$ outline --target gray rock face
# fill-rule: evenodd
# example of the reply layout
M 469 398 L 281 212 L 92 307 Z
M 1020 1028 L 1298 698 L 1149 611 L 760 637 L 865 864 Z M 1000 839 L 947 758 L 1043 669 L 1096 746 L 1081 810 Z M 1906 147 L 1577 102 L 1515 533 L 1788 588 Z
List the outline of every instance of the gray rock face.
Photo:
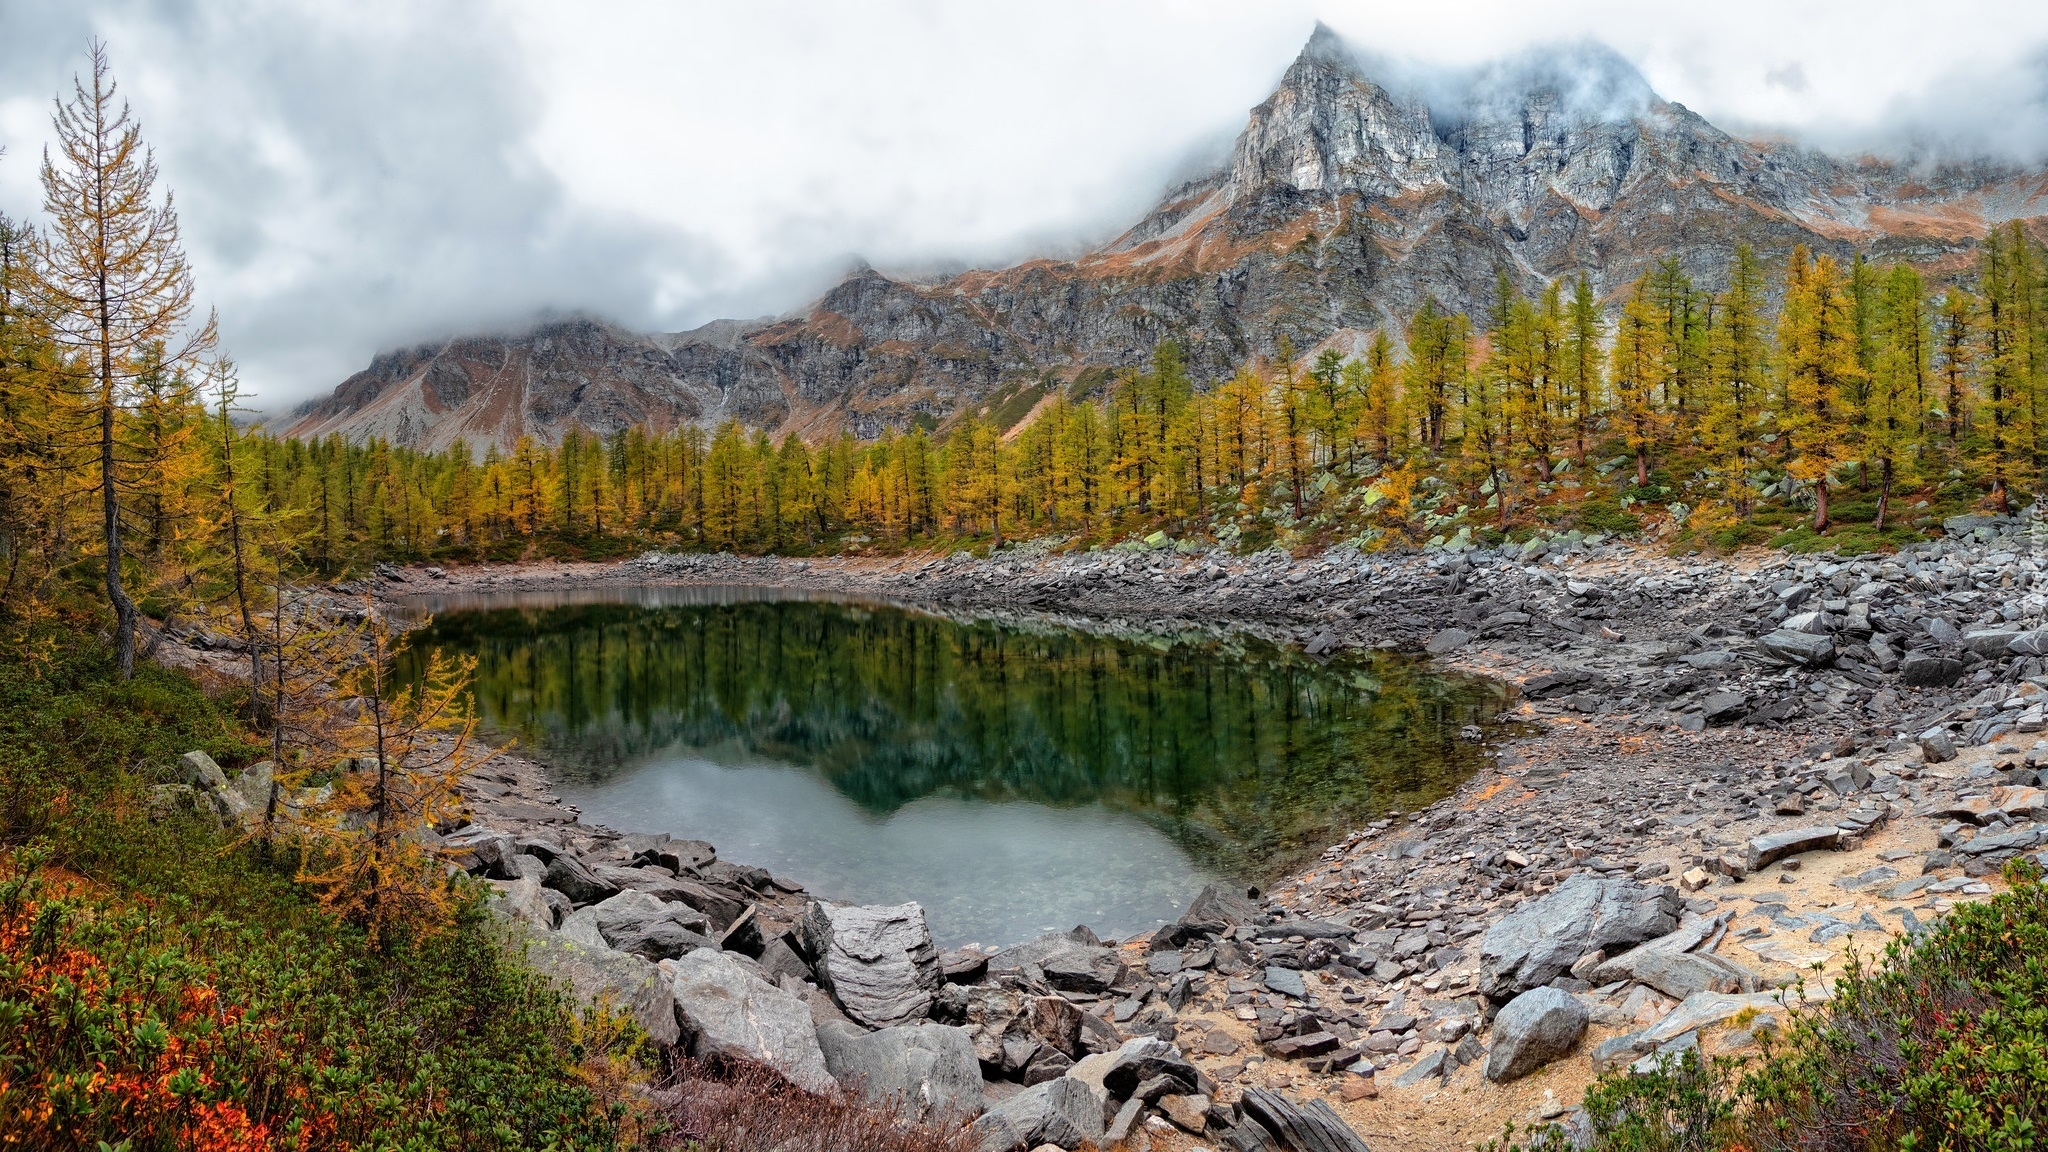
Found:
M 1463 647 L 1472 640 L 1470 633 L 1458 628 L 1446 628 L 1430 639 L 1425 646 L 1427 653 L 1433 656 L 1446 655 Z
M 933 1023 L 893 1026 L 870 1034 L 853 1025 L 835 1022 L 818 1026 L 817 1037 L 828 1070 L 844 1089 L 856 1089 L 870 1102 L 897 1106 L 917 1117 L 965 1121 L 981 1110 L 982 1081 L 973 1045 L 964 1029 Z
M 561 982 L 575 997 L 586 1003 L 606 1002 L 630 1014 L 658 1045 L 674 1045 L 681 1036 L 675 999 L 669 983 L 653 965 L 642 959 L 604 948 L 589 947 L 557 934 L 515 925 L 515 944 L 523 948 L 526 961 L 536 972 Z
M 1051 1144 L 1071 1150 L 1099 1139 L 1104 1131 L 1102 1108 L 1089 1088 L 1078 1080 L 1063 1076 L 1029 1088 L 991 1107 L 970 1129 L 984 1152 L 1010 1152 Z
M 1579 957 L 1593 951 L 1614 952 L 1664 935 L 1678 926 L 1678 898 L 1675 890 L 1580 874 L 1572 876 L 1548 895 L 1519 907 L 1487 929 L 1480 942 L 1479 990 L 1496 1001 L 1507 1000 L 1527 989 L 1548 983 L 1566 972 Z
M 871 1027 L 886 1027 L 925 1017 L 942 981 L 934 945 L 921 907 L 914 903 L 895 906 L 842 906 L 814 900 L 807 907 L 798 931 L 821 984 L 828 989 L 850 1017 Z
M 1503 1007 L 1493 1023 L 1493 1040 L 1484 1071 L 1488 1081 L 1505 1082 L 1518 1079 L 1569 1053 L 1583 1036 L 1589 1021 L 1589 1011 L 1575 996 L 1547 986 L 1522 993 Z
M 773 321 L 719 321 L 690 332 L 647 336 L 586 319 L 551 322 L 520 334 L 472 336 L 381 355 L 288 428 L 292 436 L 378 436 L 417 447 L 509 445 L 524 432 L 553 443 L 572 424 L 604 435 L 636 423 L 712 425 L 727 417 L 769 429 L 825 417 L 866 436 L 979 403 L 1009 382 L 1141 362 L 1164 334 L 1184 342 L 1198 380 L 1223 378 L 1250 356 L 1270 356 L 1283 334 L 1300 350 L 1406 320 L 1426 297 L 1483 317 L 1497 267 L 1509 268 L 1525 289 L 1586 268 L 1602 286 L 1625 284 L 1667 254 L 1698 279 L 1719 281 L 1737 238 L 1771 264 L 1798 242 L 1843 258 L 1850 233 L 1908 245 L 1916 255 L 1962 250 L 1983 228 L 1974 224 L 1943 240 L 1908 222 L 1905 238 L 1882 236 L 1891 205 L 1903 222 L 1919 220 L 1919 206 L 1998 202 L 2013 218 L 2042 214 L 2032 175 L 1990 165 L 1958 165 L 1932 173 L 1870 162 L 1840 163 L 1801 147 L 1739 140 L 1654 93 L 1625 61 L 1597 47 L 1512 59 L 1480 71 L 1464 92 L 1430 102 L 1365 69 L 1334 36 L 1320 29 L 1249 119 L 1225 167 L 1175 189 L 1123 235 L 1074 261 L 1038 261 L 928 284 L 893 280 L 867 268 L 849 276 L 800 315 Z
M 666 977 L 690 1056 L 718 1056 L 751 1060 L 772 1067 L 798 1086 L 813 1091 L 827 1091 L 836 1084 L 827 1069 L 808 1007 L 799 998 L 758 978 L 730 955 L 709 948 L 661 962 L 660 970 Z

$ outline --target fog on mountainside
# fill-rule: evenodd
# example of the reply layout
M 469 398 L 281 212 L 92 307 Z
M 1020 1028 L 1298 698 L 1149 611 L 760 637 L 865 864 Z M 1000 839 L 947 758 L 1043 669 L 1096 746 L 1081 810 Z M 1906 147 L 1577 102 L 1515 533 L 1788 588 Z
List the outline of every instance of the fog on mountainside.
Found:
M 1989 163 L 1943 166 L 1837 159 L 1798 145 L 1740 139 L 1656 95 L 1625 59 L 1592 42 L 1534 51 L 1464 71 L 1365 61 L 1321 25 L 1269 97 L 1253 111 L 1226 164 L 1176 189 L 1120 237 L 1070 260 L 1039 260 L 935 280 L 900 280 L 862 266 L 808 307 L 773 320 L 719 324 L 681 335 L 642 334 L 596 320 L 575 319 L 390 352 L 296 415 L 289 434 L 376 437 L 418 446 L 507 444 L 525 433 L 550 442 L 572 425 L 597 432 L 733 420 L 781 434 L 859 434 L 945 422 L 961 409 L 1140 363 L 1168 336 L 1184 345 L 1198 379 L 1213 380 L 1279 348 L 1356 347 L 1370 329 L 1398 329 L 1426 297 L 1478 315 L 1503 267 L 1522 289 L 1585 270 L 1608 300 L 1656 261 L 1672 256 L 1702 285 L 1716 286 L 1737 243 L 1775 262 L 1798 244 L 1846 258 L 1853 250 L 1937 267 L 1970 250 L 1987 226 L 2048 213 L 2043 173 Z

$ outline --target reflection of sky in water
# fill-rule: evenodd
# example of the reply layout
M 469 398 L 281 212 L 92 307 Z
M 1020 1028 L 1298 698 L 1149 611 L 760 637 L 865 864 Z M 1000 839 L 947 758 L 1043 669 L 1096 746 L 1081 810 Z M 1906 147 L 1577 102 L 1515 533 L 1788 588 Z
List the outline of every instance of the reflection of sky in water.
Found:
M 884 816 L 865 811 L 813 772 L 758 760 L 728 766 L 681 748 L 645 761 L 598 785 L 562 782 L 556 790 L 590 821 L 633 832 L 661 832 L 713 842 L 723 858 L 761 867 L 801 883 L 819 897 L 853 904 L 920 902 L 942 947 L 968 942 L 1005 944 L 1083 923 L 1105 936 L 1126 937 L 1173 919 L 1208 880 L 1175 844 L 1140 819 L 1095 807 L 1055 808 L 1026 802 L 994 803 L 939 797 L 920 798 Z
M 728 860 L 767 867 L 829 899 L 866 903 L 921 902 L 941 940 L 1003 944 L 1080 924 L 1123 938 L 1175 916 L 1211 875 L 1262 877 L 1304 859 L 1378 809 L 1419 806 L 1447 792 L 1480 762 L 1479 748 L 1457 737 L 1459 725 L 1483 720 L 1500 701 L 1492 688 L 1387 654 L 1351 654 L 1323 664 L 1247 636 L 1113 637 L 1079 633 L 1045 620 L 958 619 L 881 605 L 790 598 L 746 588 L 578 589 L 558 595 L 453 599 L 416 645 L 476 655 L 475 699 L 489 732 L 513 736 L 547 762 L 558 790 L 596 823 L 710 840 Z

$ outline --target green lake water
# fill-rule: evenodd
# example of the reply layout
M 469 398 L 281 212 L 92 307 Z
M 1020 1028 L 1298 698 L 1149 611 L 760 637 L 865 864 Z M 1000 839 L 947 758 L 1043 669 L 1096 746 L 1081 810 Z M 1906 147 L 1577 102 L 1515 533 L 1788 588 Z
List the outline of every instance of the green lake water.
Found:
M 1326 663 L 1244 636 L 1109 638 L 1042 622 L 954 617 L 885 604 L 802 598 L 760 588 L 609 588 L 584 593 L 425 599 L 433 624 L 413 637 L 414 654 L 437 648 L 478 658 L 474 697 L 487 733 L 512 739 L 548 764 L 557 792 L 597 824 L 711 841 L 725 858 L 769 868 L 825 898 L 858 903 L 922 902 L 940 942 L 1002 944 L 1084 922 L 1105 936 L 1126 936 L 1170 920 L 1212 878 L 1254 883 L 1314 854 L 1348 829 L 1388 808 L 1411 810 L 1445 794 L 1479 766 L 1482 748 L 1460 729 L 1489 722 L 1505 700 L 1501 686 L 1388 654 L 1342 655 Z

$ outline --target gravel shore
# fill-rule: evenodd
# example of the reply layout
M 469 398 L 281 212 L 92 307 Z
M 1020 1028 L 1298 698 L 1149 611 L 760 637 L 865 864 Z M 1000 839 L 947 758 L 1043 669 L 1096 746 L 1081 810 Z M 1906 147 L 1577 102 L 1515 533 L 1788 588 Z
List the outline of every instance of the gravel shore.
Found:
M 1770 553 L 1674 558 L 1610 542 L 1560 541 L 1529 551 L 1234 556 L 1165 546 L 1073 554 L 1016 549 L 992 559 L 933 555 L 805 560 L 655 553 L 622 563 L 385 569 L 365 586 L 384 598 L 646 584 L 757 585 L 879 598 L 942 610 L 1055 616 L 1102 628 L 1240 628 L 1320 654 L 1360 646 L 1423 652 L 1448 666 L 1518 683 L 1515 734 L 1463 789 L 1420 812 L 1392 813 L 1329 847 L 1319 862 L 1263 895 L 1265 924 L 1342 926 L 1343 937 L 1248 935 L 1242 976 L 1177 967 L 1181 953 L 1139 940 L 1120 946 L 1128 963 L 1157 984 L 1108 1013 L 1120 1028 L 1172 1035 L 1224 1095 L 1257 1086 L 1326 1097 L 1364 1134 L 1422 1148 L 1466 1147 L 1508 1122 L 1566 1116 L 1598 1065 L 1638 1057 L 1681 1000 L 1583 957 L 1548 982 L 1588 1005 L 1587 1039 L 1533 1075 L 1500 1084 L 1484 1078 L 1479 1046 L 1502 1002 L 1498 959 L 1485 953 L 1516 909 L 1552 898 L 1574 878 L 1669 891 L 1676 916 L 1713 925 L 1687 952 L 1740 966 L 1738 983 L 1769 990 L 1803 977 L 1816 997 L 1851 946 L 1868 955 L 1892 935 L 1920 930 L 1957 901 L 1991 894 L 2004 860 L 2038 849 L 2036 767 L 2048 767 L 2042 720 L 2048 639 L 2048 526 L 2026 518 L 1951 520 L 1947 539 L 1896 555 L 1847 561 Z M 541 766 L 513 756 L 477 785 L 480 820 L 603 847 L 618 836 L 579 825 L 551 799 Z M 1681 1039 L 1739 1052 L 1752 1035 L 1708 1020 Z M 1756 848 L 1777 833 L 1833 833 L 1780 860 Z M 800 895 L 768 889 L 763 922 L 795 917 Z M 1306 997 L 1265 986 L 1259 971 L 1306 972 Z

